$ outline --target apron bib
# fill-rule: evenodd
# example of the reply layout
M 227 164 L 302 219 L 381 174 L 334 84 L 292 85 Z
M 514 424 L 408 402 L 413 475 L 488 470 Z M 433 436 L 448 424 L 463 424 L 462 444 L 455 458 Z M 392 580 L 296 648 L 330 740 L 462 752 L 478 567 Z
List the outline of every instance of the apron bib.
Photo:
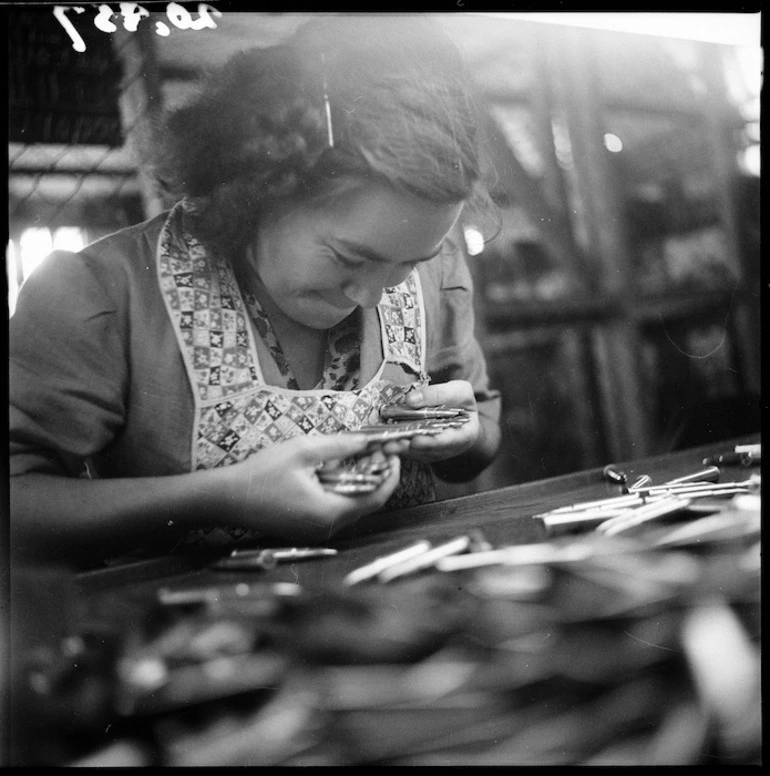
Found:
M 181 202 L 172 209 L 160 236 L 158 248 L 159 284 L 180 348 L 193 395 L 195 411 L 191 439 L 191 471 L 235 464 L 268 447 L 301 434 L 325 434 L 356 430 L 363 425 L 380 422 L 379 407 L 402 396 L 418 382 L 425 382 L 425 322 L 419 278 L 416 270 L 399 286 L 385 289 L 377 310 L 384 358 L 373 378 L 358 389 L 341 391 L 324 389 L 296 390 L 265 384 L 257 353 L 255 326 L 230 263 L 209 253 L 193 235 L 188 223 L 188 202 Z M 435 500 L 435 486 L 429 466 L 403 458 L 400 484 L 385 507 L 395 509 Z M 222 544 L 258 536 L 247 529 L 214 528 L 192 531 L 186 544 Z M 389 369 L 387 381 L 382 375 L 387 364 L 397 367 Z

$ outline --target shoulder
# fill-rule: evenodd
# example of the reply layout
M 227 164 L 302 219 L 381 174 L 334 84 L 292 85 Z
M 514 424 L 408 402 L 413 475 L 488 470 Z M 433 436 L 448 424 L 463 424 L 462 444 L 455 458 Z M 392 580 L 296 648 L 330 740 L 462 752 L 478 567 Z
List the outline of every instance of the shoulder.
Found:
M 146 265 L 152 263 L 157 249 L 157 243 L 164 225 L 168 216 L 168 212 L 164 212 L 146 221 L 117 231 L 99 239 L 82 250 L 80 254 L 84 263 L 93 264 L 99 261 L 105 262 L 142 263 Z
M 57 250 L 48 255 L 25 281 L 20 291 L 15 315 L 71 314 L 75 319 L 107 311 L 119 305 L 132 286 L 141 281 L 142 275 L 154 279 L 154 259 L 157 242 L 165 217 L 159 216 L 140 224 L 123 229 L 98 240 L 78 252 Z
M 470 289 L 472 285 L 472 278 L 463 251 L 456 245 L 452 243 L 447 243 L 441 253 L 434 259 L 418 266 L 421 282 L 425 286 L 439 290 L 443 289 L 462 288 Z

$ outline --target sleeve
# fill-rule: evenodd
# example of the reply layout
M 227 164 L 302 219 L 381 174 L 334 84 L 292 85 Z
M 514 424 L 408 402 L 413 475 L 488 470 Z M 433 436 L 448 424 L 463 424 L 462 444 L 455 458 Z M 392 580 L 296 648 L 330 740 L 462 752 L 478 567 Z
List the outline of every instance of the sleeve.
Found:
M 117 281 L 105 281 L 100 261 L 83 253 L 55 252 L 48 257 L 23 284 L 9 327 L 9 410 L 10 476 L 36 471 L 76 476 L 89 456 L 105 448 L 119 431 L 124 421 L 127 377 L 126 339 L 123 335 L 119 307 L 115 302 Z
M 461 250 L 448 250 L 436 261 L 427 263 L 421 277 L 427 317 L 427 370 L 433 382 L 444 382 L 455 379 L 464 379 L 472 384 L 477 403 L 488 405 L 491 413 L 499 417 L 499 392 L 490 386 L 485 357 L 475 333 L 474 295 L 472 277 Z
M 420 268 L 426 314 L 427 341 L 428 349 L 426 366 L 432 382 L 439 383 L 461 378 L 471 383 L 477 403 L 485 451 L 481 458 L 488 463 L 499 447 L 501 404 L 500 392 L 490 385 L 485 356 L 475 333 L 474 294 L 472 277 L 461 250 L 448 248 L 435 262 L 428 262 Z

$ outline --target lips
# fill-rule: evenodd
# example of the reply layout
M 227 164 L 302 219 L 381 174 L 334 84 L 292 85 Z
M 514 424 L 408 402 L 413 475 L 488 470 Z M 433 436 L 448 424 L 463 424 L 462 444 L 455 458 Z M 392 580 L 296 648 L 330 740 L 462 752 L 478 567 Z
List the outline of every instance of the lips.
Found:
M 319 298 L 326 304 L 338 311 L 345 314 L 346 316 L 352 313 L 358 306 L 355 302 L 353 302 L 346 297 L 339 299 L 337 298 L 333 299 L 319 293 L 318 294 Z

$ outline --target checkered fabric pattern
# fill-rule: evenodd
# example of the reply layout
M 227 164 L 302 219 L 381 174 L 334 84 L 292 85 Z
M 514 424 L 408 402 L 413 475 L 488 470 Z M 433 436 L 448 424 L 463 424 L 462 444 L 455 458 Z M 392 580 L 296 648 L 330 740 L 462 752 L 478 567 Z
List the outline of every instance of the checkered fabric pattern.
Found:
M 164 227 L 158 247 L 158 278 L 195 396 L 196 420 L 192 443 L 192 469 L 205 469 L 233 464 L 270 445 L 303 434 L 326 434 L 356 429 L 365 424 L 379 422 L 379 407 L 402 396 L 410 387 L 378 379 L 355 391 L 293 391 L 266 385 L 260 381 L 256 346 L 248 310 L 230 264 L 208 252 L 187 227 L 189 204 L 183 201 L 173 208 Z M 386 289 L 378 307 L 386 361 L 402 365 L 409 373 L 422 376 L 423 316 L 418 278 L 415 271 L 399 286 Z M 401 507 L 435 499 L 435 490 L 428 468 L 404 460 L 401 483 L 389 506 Z M 208 533 L 206 543 L 244 538 L 246 532 L 216 529 Z

